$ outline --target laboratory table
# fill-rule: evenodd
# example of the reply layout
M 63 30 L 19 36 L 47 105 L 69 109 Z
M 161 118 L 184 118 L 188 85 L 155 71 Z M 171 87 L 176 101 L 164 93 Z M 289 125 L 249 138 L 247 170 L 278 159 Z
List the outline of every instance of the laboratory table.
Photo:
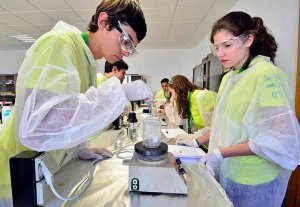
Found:
M 123 160 L 119 158 L 115 154 L 112 158 L 98 162 L 94 174 L 94 178 L 92 184 L 80 198 L 66 202 L 59 202 L 53 199 L 48 199 L 46 206 L 80 206 L 85 207 L 89 206 L 98 207 L 118 206 L 147 207 L 170 207 L 174 206 L 179 207 L 193 207 L 197 206 L 214 207 L 219 207 L 233 206 L 222 187 L 219 184 L 206 170 L 204 166 L 198 164 L 194 161 L 183 162 L 183 167 L 185 168 L 187 177 L 188 195 L 160 194 L 155 193 L 151 194 L 147 194 L 135 192 L 128 192 L 128 166 L 122 164 Z M 60 173 L 56 176 L 55 181 L 57 187 L 63 186 L 64 192 L 68 191 L 68 195 L 74 194 L 80 188 L 79 185 L 74 185 L 77 183 L 76 178 L 88 173 L 90 166 L 90 162 L 77 159 L 71 161 L 62 171 L 69 173 Z M 114 139 L 120 134 L 120 130 L 109 130 L 104 132 L 91 142 L 91 147 L 105 147 L 117 154 L 114 144 Z M 133 149 L 134 144 L 128 138 L 122 141 L 126 149 Z M 163 137 L 164 142 L 170 143 L 170 141 Z M 115 202 L 120 205 L 110 205 Z M 127 153 L 123 153 L 125 159 Z M 168 182 L 167 176 L 165 181 Z M 122 153 L 118 155 L 121 157 Z M 173 127 L 169 125 L 167 127 Z

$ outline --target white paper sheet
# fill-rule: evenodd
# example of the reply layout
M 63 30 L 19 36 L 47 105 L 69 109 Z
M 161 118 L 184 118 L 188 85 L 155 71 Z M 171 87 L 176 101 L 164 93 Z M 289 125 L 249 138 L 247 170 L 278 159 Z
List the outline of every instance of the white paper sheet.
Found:
M 198 148 L 190 147 L 186 146 L 174 145 L 168 145 L 168 151 L 172 153 L 174 157 L 185 158 L 200 158 L 206 154 L 202 149 Z
M 175 128 L 177 129 L 161 129 L 162 133 L 164 134 L 166 138 L 174 138 L 179 134 L 187 134 L 185 131 L 179 128 Z

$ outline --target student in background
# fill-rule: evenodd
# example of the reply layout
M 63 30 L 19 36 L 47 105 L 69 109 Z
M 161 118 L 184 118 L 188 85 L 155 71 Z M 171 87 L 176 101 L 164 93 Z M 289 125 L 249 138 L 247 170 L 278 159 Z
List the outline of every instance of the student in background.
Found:
M 107 80 L 112 77 L 116 77 L 120 80 L 121 84 L 125 78 L 126 71 L 128 70 L 128 66 L 127 63 L 122 60 L 121 60 L 112 64 L 107 61 L 105 63 L 105 70 L 104 74 L 98 73 L 97 76 L 97 85 L 98 87 L 102 84 Z M 119 130 L 120 123 L 122 116 L 122 115 L 112 122 L 112 124 L 114 127 L 114 129 Z M 128 102 L 124 109 L 123 115 L 124 114 L 128 114 L 131 110 L 131 106 L 130 102 Z M 111 125 L 109 125 L 108 124 L 107 129 L 111 127 Z
M 176 75 L 170 80 L 169 85 L 169 90 L 171 94 L 171 99 L 170 103 L 165 105 L 165 109 L 164 110 L 166 115 L 170 121 L 178 125 L 183 124 L 183 120 L 187 120 L 187 123 L 189 134 L 181 134 L 176 137 L 176 143 L 178 144 L 187 145 L 195 147 L 200 147 L 201 144 L 198 140 L 199 137 L 205 134 L 209 131 L 211 120 L 212 115 L 216 100 L 216 93 L 199 87 L 190 82 L 185 76 L 180 75 Z M 190 133 L 197 131 L 199 131 L 192 134 Z M 194 126 L 192 130 L 192 125 Z
M 168 89 L 168 85 L 169 79 L 165 78 L 161 80 L 161 88 L 163 89 L 161 89 L 157 92 L 155 96 L 154 103 L 157 107 L 163 106 L 166 101 L 170 100 L 171 96 L 171 95 Z
M 125 77 L 126 71 L 128 70 L 128 66 L 127 63 L 122 60 L 118 61 L 116 61 L 116 62 L 112 64 L 107 61 L 105 63 L 105 69 L 104 74 L 98 73 L 97 76 L 97 86 L 98 86 L 108 79 L 112 77 L 117 77 L 120 81 L 122 83 Z

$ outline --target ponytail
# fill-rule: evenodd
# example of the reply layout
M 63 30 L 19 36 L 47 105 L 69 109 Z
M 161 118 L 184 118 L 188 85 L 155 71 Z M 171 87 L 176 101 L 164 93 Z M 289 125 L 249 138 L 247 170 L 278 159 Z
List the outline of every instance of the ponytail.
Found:
M 238 36 L 243 34 L 247 35 L 251 34 L 255 37 L 253 43 L 250 47 L 250 52 L 252 56 L 262 55 L 270 57 L 270 59 L 274 64 L 274 60 L 278 46 L 274 38 L 263 24 L 263 20 L 259 17 L 252 17 L 248 14 L 244 12 L 239 11 L 235 12 L 231 12 L 227 14 L 217 21 L 213 26 L 210 38 L 210 40 L 213 44 L 213 38 L 215 34 L 219 31 L 224 30 L 231 32 L 234 36 Z
M 275 39 L 270 33 L 266 27 L 264 26 L 263 21 L 260 17 L 253 17 L 252 20 L 254 27 L 254 29 L 248 33 L 252 33 L 255 37 L 254 36 L 254 41 L 250 48 L 250 53 L 255 56 L 258 55 L 262 55 L 270 57 L 270 59 L 274 64 L 274 58 L 275 58 L 278 45 Z

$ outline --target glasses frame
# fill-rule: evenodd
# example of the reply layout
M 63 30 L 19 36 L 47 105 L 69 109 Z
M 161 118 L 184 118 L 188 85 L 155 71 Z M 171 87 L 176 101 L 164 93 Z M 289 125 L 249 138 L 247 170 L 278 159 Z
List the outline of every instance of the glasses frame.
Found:
M 217 53 L 221 50 L 224 54 L 224 47 L 226 51 L 226 46 L 224 46 L 224 42 L 225 43 L 229 41 L 236 40 L 240 38 L 241 38 L 242 42 L 244 42 L 247 38 L 247 36 L 243 34 L 241 34 L 241 35 L 233 37 L 227 40 L 220 42 L 222 43 L 214 44 L 210 45 L 210 49 L 213 54 L 216 55 L 217 55 Z M 234 47 L 234 49 L 237 49 L 241 47 L 243 45 L 241 44 L 239 45 Z M 220 46 L 219 47 L 218 49 L 217 47 L 218 45 L 223 45 L 222 46 L 222 48 L 220 48 Z
M 116 25 L 116 28 L 121 34 L 119 38 L 120 43 L 121 47 L 121 49 L 125 52 L 129 53 L 129 56 L 133 56 L 137 54 L 138 54 L 138 52 L 134 45 L 132 37 L 129 35 L 123 26 L 120 21 L 118 21 L 118 25 Z M 128 47 L 128 42 L 130 42 L 130 44 Z

